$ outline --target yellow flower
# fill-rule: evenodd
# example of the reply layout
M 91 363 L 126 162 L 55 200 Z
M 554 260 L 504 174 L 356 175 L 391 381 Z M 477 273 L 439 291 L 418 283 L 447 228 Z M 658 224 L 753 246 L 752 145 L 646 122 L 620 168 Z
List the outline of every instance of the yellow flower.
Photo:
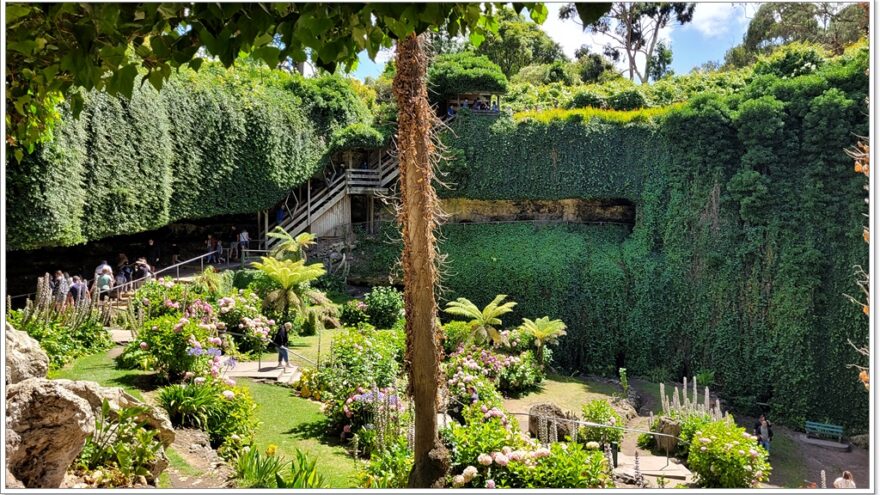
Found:
M 275 455 L 277 450 L 277 446 L 273 444 L 270 444 L 267 448 L 265 453 L 269 456 L 273 456 Z

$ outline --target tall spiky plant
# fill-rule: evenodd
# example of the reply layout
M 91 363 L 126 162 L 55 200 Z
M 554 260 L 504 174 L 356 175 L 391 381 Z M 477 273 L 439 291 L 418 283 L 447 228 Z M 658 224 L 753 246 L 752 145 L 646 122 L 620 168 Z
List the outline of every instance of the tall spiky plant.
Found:
M 534 320 L 524 318 L 522 324 L 519 329 L 534 339 L 538 361 L 543 369 L 544 365 L 543 352 L 545 345 L 556 343 L 559 337 L 566 335 L 566 325 L 560 319 L 551 320 L 547 316 Z
M 288 232 L 280 226 L 276 226 L 274 230 L 267 234 L 268 237 L 279 240 L 269 253 L 271 257 L 278 259 L 288 259 L 292 261 L 307 261 L 307 249 L 316 244 L 317 236 L 308 232 L 304 232 L 294 237 Z
M 498 295 L 490 303 L 481 310 L 472 302 L 465 298 L 459 298 L 448 303 L 445 312 L 454 315 L 469 318 L 469 323 L 474 331 L 473 338 L 479 344 L 489 340 L 496 346 L 504 343 L 505 338 L 496 327 L 502 324 L 500 316 L 511 312 L 517 303 L 512 301 L 501 303 L 508 295 Z
M 251 264 L 263 272 L 277 284 L 276 288 L 268 292 L 264 300 L 264 305 L 282 313 L 284 320 L 289 320 L 291 307 L 304 317 L 323 322 L 335 315 L 335 306 L 322 292 L 309 286 L 309 283 L 324 275 L 325 269 L 321 263 L 306 265 L 304 260 L 294 261 L 285 259 L 281 260 L 271 257 L 262 257 L 260 262 L 255 262 Z

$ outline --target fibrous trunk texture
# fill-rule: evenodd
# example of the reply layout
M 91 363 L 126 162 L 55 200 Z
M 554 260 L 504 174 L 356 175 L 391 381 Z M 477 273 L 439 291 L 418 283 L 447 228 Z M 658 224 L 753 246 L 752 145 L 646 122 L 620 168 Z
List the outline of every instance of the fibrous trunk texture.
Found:
M 409 487 L 428 488 L 442 487 L 449 466 L 448 453 L 438 438 L 436 413 L 437 406 L 440 348 L 435 322 L 437 311 L 434 291 L 437 280 L 435 231 L 438 206 L 438 201 L 432 183 L 435 148 L 432 136 L 433 123 L 436 118 L 428 104 L 426 84 L 426 56 L 419 37 L 412 35 L 398 42 L 393 90 L 398 106 L 398 152 L 400 167 L 400 183 L 401 205 L 399 216 L 404 244 L 402 259 L 406 316 L 406 364 L 409 377 L 409 384 L 415 407 L 414 466 L 409 479 Z

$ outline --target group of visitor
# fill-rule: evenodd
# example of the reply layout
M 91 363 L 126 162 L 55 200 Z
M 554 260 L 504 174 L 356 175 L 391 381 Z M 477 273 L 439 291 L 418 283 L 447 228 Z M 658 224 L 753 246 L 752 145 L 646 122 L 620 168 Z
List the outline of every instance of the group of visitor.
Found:
M 209 254 L 208 263 L 213 264 L 217 264 L 239 260 L 244 253 L 244 250 L 249 249 L 250 245 L 250 238 L 247 229 L 238 230 L 237 226 L 232 226 L 228 235 L 222 240 L 220 236 L 212 235 L 208 235 L 205 244 L 207 254 Z M 224 242 L 228 247 L 224 249 Z
M 50 282 L 50 288 L 55 307 L 60 310 L 70 305 L 74 305 L 78 304 L 82 301 L 89 301 L 90 295 L 87 284 L 79 275 L 71 276 L 68 273 L 57 270 Z
M 490 104 L 479 98 L 472 103 L 469 102 L 469 99 L 465 98 L 461 104 L 460 109 L 470 109 L 476 111 L 498 113 L 500 109 L 498 102 L 494 101 Z M 447 109 L 447 116 L 452 117 L 456 115 L 459 110 L 458 104 L 450 103 Z

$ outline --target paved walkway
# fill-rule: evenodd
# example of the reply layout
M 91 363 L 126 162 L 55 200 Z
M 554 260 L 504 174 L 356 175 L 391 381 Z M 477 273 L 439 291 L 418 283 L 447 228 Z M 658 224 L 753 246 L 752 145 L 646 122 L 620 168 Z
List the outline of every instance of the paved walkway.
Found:
M 296 366 L 292 365 L 286 369 L 282 367 L 277 367 L 277 363 L 273 361 L 264 361 L 261 363 L 257 361 L 245 361 L 238 362 L 234 368 L 226 372 L 226 376 L 233 378 L 246 378 L 259 379 L 278 382 L 284 384 L 291 384 L 299 380 L 301 373 L 300 369 Z
M 655 488 L 659 487 L 658 478 L 664 478 L 666 487 L 671 488 L 678 484 L 690 484 L 692 480 L 692 473 L 676 459 L 663 456 L 645 455 L 639 454 L 639 464 L 640 470 L 649 487 Z M 634 457 L 623 453 L 618 453 L 618 467 L 614 469 L 615 474 L 621 474 L 633 476 L 635 472 Z

